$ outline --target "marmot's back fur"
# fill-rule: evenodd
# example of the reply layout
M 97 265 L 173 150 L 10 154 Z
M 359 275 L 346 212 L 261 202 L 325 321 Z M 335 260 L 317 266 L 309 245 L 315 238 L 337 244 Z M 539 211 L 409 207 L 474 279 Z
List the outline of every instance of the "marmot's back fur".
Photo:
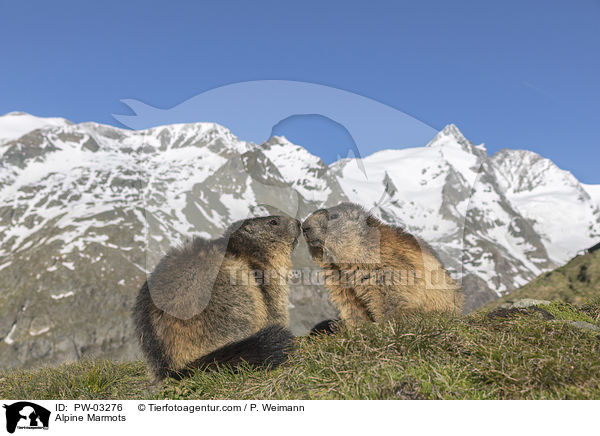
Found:
M 409 311 L 430 311 L 460 313 L 462 301 L 458 286 L 443 267 L 431 248 L 424 242 L 397 227 L 386 225 L 356 204 L 344 203 L 334 207 L 316 211 L 304 221 L 302 227 L 313 259 L 325 270 L 325 285 L 330 291 L 330 298 L 340 312 L 341 319 L 350 324 L 368 320 L 377 322 L 395 318 Z
M 189 368 L 208 367 L 215 363 L 237 364 L 242 360 L 257 366 L 267 360 L 277 366 L 283 359 L 285 349 L 290 343 L 292 335 L 286 328 L 289 320 L 287 275 L 291 266 L 291 253 L 296 244 L 300 229 L 299 221 L 283 216 L 271 216 L 244 220 L 233 224 L 220 239 L 212 240 L 196 238 L 181 248 L 172 249 L 159 263 L 139 292 L 134 310 L 136 330 L 144 354 L 158 379 L 175 374 L 184 374 Z

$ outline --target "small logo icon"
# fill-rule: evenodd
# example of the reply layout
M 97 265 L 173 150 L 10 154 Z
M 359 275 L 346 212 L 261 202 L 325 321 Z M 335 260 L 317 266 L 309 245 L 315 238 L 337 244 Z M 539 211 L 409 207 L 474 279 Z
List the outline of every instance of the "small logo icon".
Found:
M 17 402 L 10 405 L 2 405 L 6 410 L 6 428 L 9 433 L 14 433 L 16 429 L 48 429 L 50 416 L 51 412 L 43 407 L 31 402 L 21 401 L 23 402 Z

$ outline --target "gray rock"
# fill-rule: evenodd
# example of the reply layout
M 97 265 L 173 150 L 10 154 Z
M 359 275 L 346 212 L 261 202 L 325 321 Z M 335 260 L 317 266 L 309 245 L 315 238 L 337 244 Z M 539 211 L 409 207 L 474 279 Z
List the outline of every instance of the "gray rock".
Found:
M 585 321 L 563 320 L 555 320 L 552 322 L 560 322 L 568 324 L 581 329 L 590 331 L 595 332 L 600 332 L 600 327 L 594 324 Z
M 507 309 L 522 308 L 526 308 L 534 306 L 545 305 L 550 304 L 550 301 L 533 299 L 529 298 L 524 298 L 526 299 L 521 299 L 507 302 L 501 305 L 500 304 L 500 308 Z

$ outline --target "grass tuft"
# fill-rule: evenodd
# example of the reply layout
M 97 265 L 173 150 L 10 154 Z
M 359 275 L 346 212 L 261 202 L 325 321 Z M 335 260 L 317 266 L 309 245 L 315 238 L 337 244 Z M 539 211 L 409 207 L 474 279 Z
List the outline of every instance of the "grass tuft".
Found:
M 119 363 L 89 360 L 48 368 L 0 373 L 0 397 L 10 399 L 325 399 L 600 399 L 600 339 L 598 335 L 559 320 L 584 321 L 600 325 L 600 297 L 588 301 L 580 308 L 559 301 L 543 307 L 555 320 L 531 308 L 492 314 L 482 311 L 460 318 L 438 315 L 414 314 L 392 323 L 364 325 L 354 329 L 343 328 L 338 334 L 298 338 L 287 363 L 276 369 L 253 370 L 245 366 L 236 371 L 226 368 L 210 372 L 199 371 L 180 381 L 169 379 L 159 384 L 152 383 L 143 362 Z

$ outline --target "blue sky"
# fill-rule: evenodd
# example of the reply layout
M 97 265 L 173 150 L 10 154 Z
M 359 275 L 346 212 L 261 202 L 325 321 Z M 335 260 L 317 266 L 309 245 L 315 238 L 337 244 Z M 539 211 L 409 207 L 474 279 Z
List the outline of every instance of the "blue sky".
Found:
M 274 1 L 232 2 L 148 2 L 0 1 L 0 113 L 20 110 L 43 116 L 61 116 L 76 122 L 91 120 L 120 126 L 111 114 L 130 114 L 122 99 L 135 99 L 160 108 L 169 108 L 212 88 L 247 80 L 281 79 L 311 82 L 347 90 L 392 106 L 438 130 L 453 122 L 475 143 L 485 142 L 490 153 L 506 147 L 531 149 L 549 158 L 587 183 L 600 183 L 600 80 L 600 1 L 454 2 L 441 1 L 399 2 Z M 349 140 L 343 130 L 317 116 L 284 121 L 274 130 L 331 162 L 339 148 L 330 146 Z

